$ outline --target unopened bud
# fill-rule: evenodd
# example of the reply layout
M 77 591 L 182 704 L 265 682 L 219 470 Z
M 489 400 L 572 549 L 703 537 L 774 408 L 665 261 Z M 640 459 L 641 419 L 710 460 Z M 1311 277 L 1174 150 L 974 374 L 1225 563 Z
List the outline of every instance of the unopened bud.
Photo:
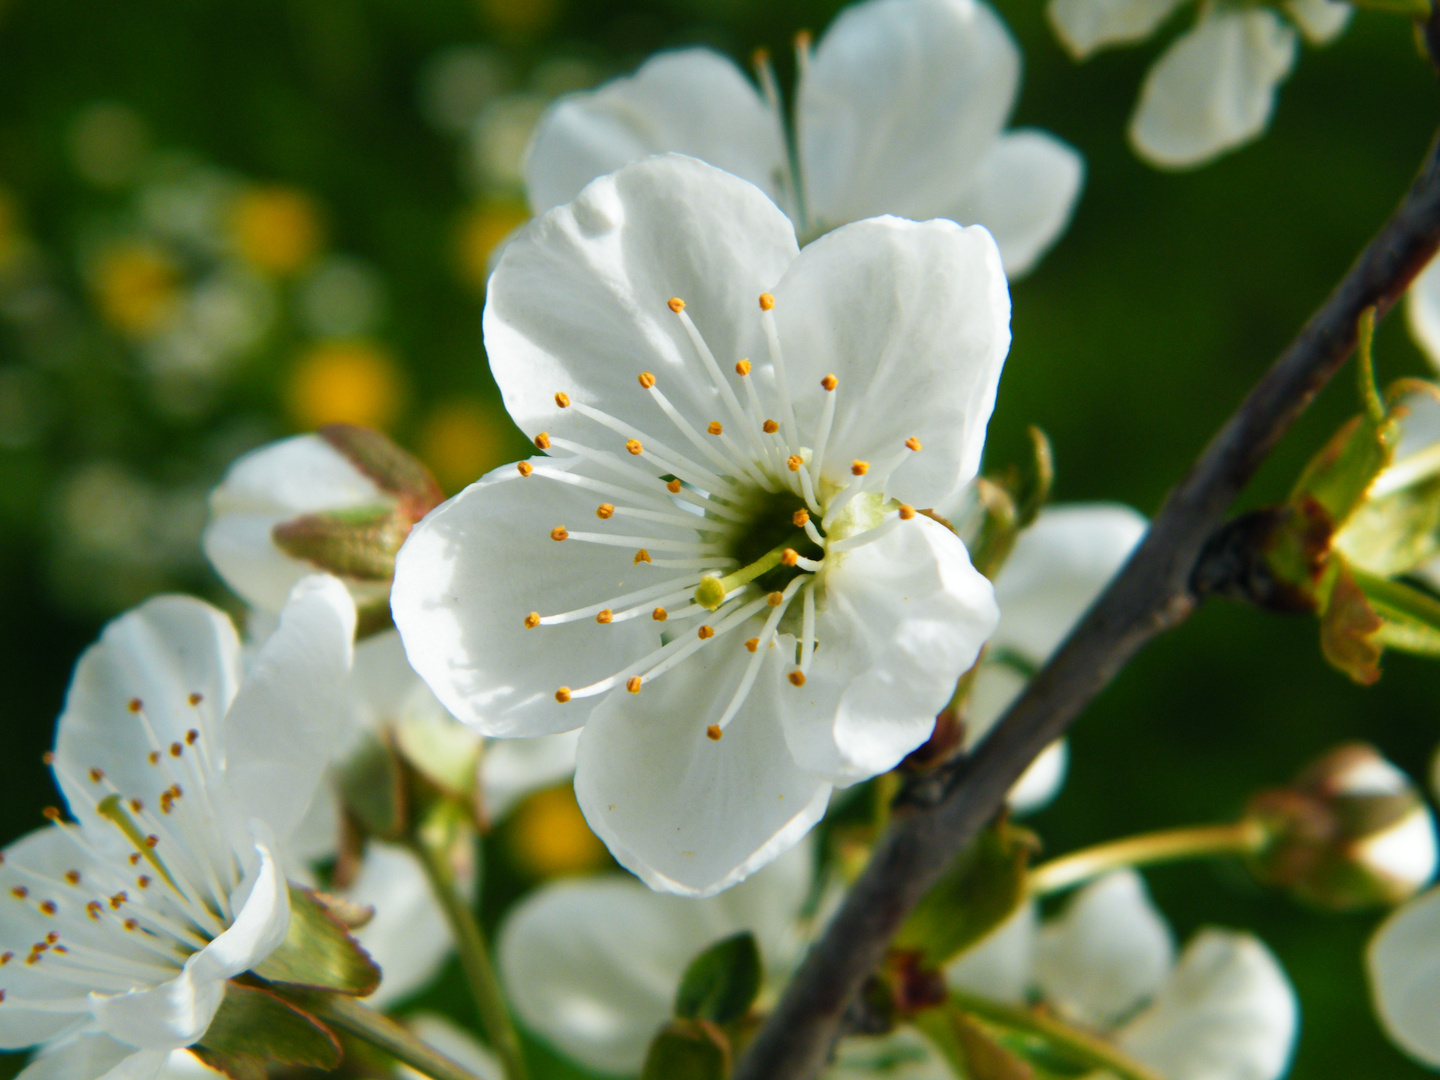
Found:
M 1249 817 L 1264 829 L 1269 839 L 1252 859 L 1253 869 L 1262 880 L 1287 889 L 1303 900 L 1333 910 L 1397 904 L 1422 889 L 1434 875 L 1437 863 L 1436 821 L 1421 794 L 1407 776 L 1366 743 L 1343 744 L 1306 768 L 1291 786 L 1261 792 L 1250 801 Z

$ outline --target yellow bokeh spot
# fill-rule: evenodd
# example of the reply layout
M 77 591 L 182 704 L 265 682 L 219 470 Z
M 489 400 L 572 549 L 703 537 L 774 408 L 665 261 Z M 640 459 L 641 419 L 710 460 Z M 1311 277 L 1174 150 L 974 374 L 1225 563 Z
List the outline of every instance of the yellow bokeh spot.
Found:
M 17 202 L 6 189 L 0 188 L 0 272 L 5 271 L 19 256 L 21 245 L 20 217 Z
M 322 247 L 323 235 L 318 209 L 308 195 L 293 189 L 275 186 L 250 188 L 236 199 L 231 218 L 232 233 L 236 249 L 241 257 L 263 272 L 279 275 L 291 274 L 303 268 L 314 259 Z
M 322 342 L 301 355 L 290 373 L 285 389 L 285 404 L 291 419 L 299 429 L 308 430 L 327 423 L 344 422 L 379 428 L 387 428 L 400 413 L 405 394 L 402 376 L 391 358 L 375 344 L 359 340 Z
M 491 27 L 502 32 L 525 36 L 531 36 L 541 33 L 552 25 L 560 11 L 561 0 L 477 0 L 482 16 Z
M 111 248 L 100 257 L 94 279 L 97 303 L 104 318 L 115 328 L 129 336 L 143 338 L 161 329 L 172 317 L 180 298 L 180 272 L 175 263 L 161 251 L 149 245 L 134 243 Z
M 457 491 L 506 460 L 502 422 L 496 411 L 478 400 L 451 400 L 436 408 L 426 419 L 418 436 L 420 455 L 446 491 Z
M 589 829 L 575 799 L 572 789 L 569 785 L 542 790 L 528 797 L 514 812 L 508 834 L 511 856 L 518 865 L 538 876 L 546 877 L 592 870 L 604 864 L 606 856 L 605 848 Z
M 469 213 L 460 225 L 457 246 L 457 257 L 462 278 L 478 293 L 484 294 L 490 270 L 490 261 L 497 248 L 511 233 L 528 219 L 526 208 L 519 203 L 500 202 L 480 206 Z

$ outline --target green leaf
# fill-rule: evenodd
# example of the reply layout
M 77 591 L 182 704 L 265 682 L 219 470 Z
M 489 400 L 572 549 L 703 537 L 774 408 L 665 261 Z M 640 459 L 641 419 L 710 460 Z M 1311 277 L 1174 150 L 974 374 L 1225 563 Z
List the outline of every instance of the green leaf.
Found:
M 1322 508 L 1335 529 L 1340 529 L 1362 502 L 1377 476 L 1390 464 L 1399 432 L 1398 422 L 1388 418 L 1378 423 L 1368 414 L 1351 418 L 1308 464 L 1301 476 L 1289 500 L 1292 505 L 1301 505 L 1311 499 Z
M 727 1080 L 731 1071 L 730 1049 L 727 1037 L 714 1025 L 704 1020 L 677 1020 L 664 1027 L 650 1044 L 639 1080 Z
M 285 942 L 262 963 L 253 972 L 267 981 L 358 996 L 370 994 L 379 984 L 381 971 L 343 925 L 310 890 L 290 884 L 291 921 Z
M 762 980 L 762 961 L 754 935 L 746 931 L 720 941 L 703 951 L 687 967 L 676 995 L 675 1015 L 683 1019 L 707 1020 L 717 1024 L 725 1024 L 744 1016 L 759 993 Z
M 913 1021 L 940 1051 L 957 1076 L 969 1080 L 1035 1080 L 1035 1073 L 1031 1066 L 1004 1046 L 976 1021 L 955 1007 L 947 1005 L 921 1012 Z
M 383 738 L 367 737 L 356 751 L 339 768 L 338 785 L 343 802 L 366 832 L 384 838 L 397 839 L 404 831 L 408 818 L 408 796 L 403 769 L 394 748 Z
M 333 1070 L 341 1061 L 341 1047 L 335 1036 L 313 1016 L 266 990 L 229 983 L 219 1010 L 196 1049 L 197 1053 L 213 1055 L 227 1064 L 221 1070 L 232 1076 L 264 1075 L 267 1062 Z
M 937 969 L 1002 923 L 1025 900 L 1027 863 L 1037 844 L 1029 832 L 1002 819 L 985 832 L 956 859 L 937 884 L 924 896 L 894 938 L 894 948 L 919 952 L 922 965 Z

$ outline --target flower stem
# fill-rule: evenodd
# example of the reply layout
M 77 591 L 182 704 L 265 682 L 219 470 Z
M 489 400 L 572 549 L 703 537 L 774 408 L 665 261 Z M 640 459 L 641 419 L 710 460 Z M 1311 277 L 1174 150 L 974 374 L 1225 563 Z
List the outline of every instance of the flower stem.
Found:
M 480 1080 L 475 1075 L 417 1038 L 406 1028 L 354 998 L 339 994 L 326 994 L 308 1002 L 305 1007 L 326 1023 L 376 1047 L 433 1080 Z
M 1060 1022 L 1022 1007 L 1002 1004 L 952 989 L 949 995 L 951 1003 L 965 1013 L 1004 1027 L 1036 1035 L 1068 1057 L 1090 1069 L 1106 1073 L 1122 1080 L 1161 1080 L 1157 1073 L 1136 1062 L 1103 1040 L 1076 1030 Z
M 1267 832 L 1258 822 L 1247 818 L 1230 824 L 1190 827 L 1142 834 L 1086 848 L 1041 864 L 1029 873 L 1029 889 L 1035 895 L 1044 895 L 1064 890 L 1118 868 L 1139 866 L 1218 855 L 1244 855 L 1257 853 L 1267 841 Z
M 410 845 L 424 867 L 427 877 L 452 929 L 460 959 L 485 1033 L 502 1063 L 507 1080 L 525 1080 L 527 1072 L 519 1037 L 508 1011 L 500 984 L 481 930 L 468 903 L 458 890 L 451 872 L 443 857 L 422 839 L 415 839 Z

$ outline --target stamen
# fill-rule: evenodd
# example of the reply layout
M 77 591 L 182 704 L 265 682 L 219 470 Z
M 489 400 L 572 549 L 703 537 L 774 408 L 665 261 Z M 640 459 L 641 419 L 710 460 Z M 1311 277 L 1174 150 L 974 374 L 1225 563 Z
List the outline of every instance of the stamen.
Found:
M 718 421 L 711 421 L 707 426 L 707 432 L 713 436 L 720 436 L 723 432 L 723 425 Z
M 780 562 L 787 567 L 793 567 L 798 563 L 799 555 L 795 549 L 786 547 L 782 553 Z
M 626 440 L 625 447 L 627 451 L 634 456 L 638 456 L 643 453 L 643 446 L 639 440 L 633 438 Z
M 529 477 L 533 472 L 533 466 L 528 461 L 521 461 L 517 463 L 517 470 L 522 477 Z
M 802 629 L 800 647 L 799 669 L 803 680 L 804 675 L 809 670 L 814 651 L 816 614 L 815 607 L 815 584 L 813 579 L 802 589 Z
M 561 526 L 557 526 L 551 530 L 549 535 L 552 541 L 561 542 L 569 538 L 569 534 L 565 527 Z
M 792 516 L 792 523 L 797 527 L 804 527 L 810 520 L 808 511 L 803 508 L 794 512 Z
M 703 467 L 654 437 L 607 413 L 577 401 L 573 406 L 576 411 L 626 438 L 625 449 L 633 456 L 645 455 L 662 467 L 661 471 L 692 480 L 711 490 L 720 490 L 735 496 L 740 494 L 720 476 Z
M 697 554 L 719 553 L 713 544 L 695 541 L 670 540 L 636 536 L 611 535 L 587 532 L 568 532 L 561 527 L 554 531 L 564 532 L 564 536 L 555 536 L 552 531 L 552 539 L 561 540 L 567 539 L 610 546 L 633 547 L 644 544 L 650 549 L 661 551 L 683 552 Z
M 912 436 L 912 437 L 905 439 L 905 446 L 912 451 L 917 452 L 923 448 L 923 445 L 918 438 Z
M 855 477 L 864 476 L 869 470 L 869 462 L 857 459 L 852 462 L 850 471 Z
M 608 503 L 601 503 L 596 510 L 596 516 L 603 520 L 611 518 L 615 512 L 615 505 Z
M 710 740 L 719 742 L 723 735 L 723 730 L 717 725 L 710 725 L 706 730 L 706 735 Z
M 534 442 L 537 448 L 544 450 L 548 450 L 551 445 L 551 440 L 548 433 L 542 431 L 535 437 Z
M 613 620 L 613 610 L 606 608 L 597 613 L 595 617 L 597 623 L 603 625 L 610 624 Z
M 688 582 L 683 577 L 678 581 L 669 581 L 653 585 L 596 603 L 561 613 L 543 616 L 533 612 L 526 619 L 527 628 L 533 625 L 552 625 L 572 622 L 592 617 L 607 609 L 623 609 L 633 604 L 652 601 L 669 593 L 674 593 L 681 599 L 688 595 L 688 591 L 677 591 L 677 586 L 688 586 Z
M 632 561 L 634 565 L 638 565 L 642 563 L 652 563 L 652 559 L 647 549 L 641 548 L 636 553 Z
M 757 651 L 759 642 L 759 637 L 749 639 L 744 643 L 746 648 L 749 652 L 754 653 Z
M 572 693 L 570 688 L 562 686 L 555 693 L 554 697 L 557 702 L 563 704 L 571 700 Z
M 627 691 L 633 694 L 638 694 L 641 688 L 642 680 L 637 676 L 628 679 L 626 685 Z
M 749 375 L 752 369 L 751 362 L 747 359 L 742 359 L 736 363 L 735 368 L 737 375 L 743 377 Z
M 676 478 L 666 482 L 666 489 L 672 494 L 679 494 L 682 488 L 682 483 Z
M 744 411 L 733 390 L 725 379 L 713 353 L 682 304 L 680 309 L 672 308 L 678 316 L 695 350 L 700 357 L 712 383 L 720 394 L 737 425 L 744 426 Z M 751 450 L 759 450 L 758 445 Z
M 765 419 L 762 426 L 765 433 L 769 434 L 773 434 L 779 431 L 779 423 L 772 419 Z
M 806 678 L 805 674 L 797 668 L 789 672 L 788 679 L 791 684 L 796 687 L 801 687 L 805 684 Z
M 737 688 L 716 726 L 723 730 L 738 712 L 754 684 L 764 658 L 760 647 L 762 642 L 767 646 L 772 643 L 776 629 L 788 606 L 790 600 L 804 580 L 798 577 L 790 582 L 783 593 L 771 593 L 764 601 L 773 608 L 768 614 L 759 636 L 749 640 L 744 644 L 752 654 Z
M 914 507 L 908 504 L 902 504 L 898 510 L 898 515 L 900 520 L 907 521 L 912 519 L 916 516 L 916 511 Z
M 611 471 L 636 481 L 642 486 L 641 490 L 654 484 L 658 477 L 626 462 L 614 453 L 595 449 L 584 444 L 557 437 L 553 440 L 553 445 L 605 467 Z M 683 488 L 670 492 L 681 499 L 717 516 L 740 522 L 744 520 L 742 515 L 717 501 L 713 493 L 707 498 Z M 546 469 L 543 474 L 561 480 L 564 474 L 553 474 Z M 666 469 L 673 475 L 679 475 L 677 471 Z
M 642 372 L 638 377 L 638 381 L 643 388 L 650 389 L 656 385 L 656 378 L 651 372 Z
M 665 622 L 668 616 L 667 610 L 663 607 L 655 607 L 652 613 L 652 620 L 659 622 Z
M 748 467 L 747 456 L 736 448 L 731 451 L 735 454 L 734 460 L 728 459 L 701 436 L 658 388 L 651 387 L 651 396 L 677 429 L 709 460 L 719 468 L 728 472 L 737 471 L 756 482 L 764 484 L 763 477 Z M 727 438 L 721 440 L 729 449 L 735 446 Z M 721 432 L 710 432 L 717 435 Z
M 811 458 L 811 479 L 818 485 L 824 465 L 829 438 L 832 431 L 838 394 L 834 393 L 838 382 L 834 374 L 829 374 L 820 382 L 826 392 L 823 405 L 820 423 Z
M 571 403 L 568 395 L 563 392 L 557 392 L 554 396 L 556 406 L 562 409 L 567 408 Z
M 816 527 L 813 521 L 807 515 L 807 519 L 803 524 L 804 529 L 808 537 L 818 546 L 825 548 L 826 544 L 825 539 Z

